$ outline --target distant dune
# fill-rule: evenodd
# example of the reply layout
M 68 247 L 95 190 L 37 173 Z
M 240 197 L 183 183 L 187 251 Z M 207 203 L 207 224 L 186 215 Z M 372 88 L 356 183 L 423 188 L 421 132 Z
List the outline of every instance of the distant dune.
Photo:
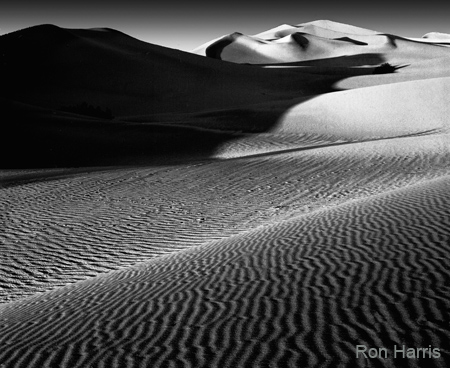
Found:
M 430 39 L 435 39 L 446 40 L 450 40 L 450 34 L 437 32 L 431 32 L 426 34 L 421 38 Z
M 450 119 L 450 38 L 432 31 L 421 38 L 407 38 L 326 20 L 291 25 L 284 24 L 252 36 L 234 32 L 202 45 L 190 53 L 143 42 L 110 28 L 68 29 L 52 25 L 32 26 L 0 37 L 1 118 L 0 159 L 0 367 L 16 368 L 187 367 L 223 368 L 272 367 L 447 367 L 450 361 Z M 387 357 L 357 357 L 357 345 L 387 350 Z M 412 349 L 417 359 L 394 356 L 394 347 Z
M 419 50 L 427 50 L 427 58 L 433 58 L 441 56 L 448 56 L 448 52 L 440 47 L 433 47 L 433 42 L 429 42 L 427 35 L 422 39 L 411 39 L 369 30 L 330 21 L 317 21 L 293 26 L 283 25 L 266 32 L 251 36 L 235 33 L 216 40 L 199 47 L 193 51 L 199 54 L 239 63 L 269 64 L 321 59 L 325 58 L 375 54 L 383 55 L 386 61 L 397 61 L 403 58 L 411 60 L 419 57 Z M 431 33 L 433 40 L 438 44 L 447 37 L 441 34 Z
M 113 29 L 66 29 L 51 25 L 35 26 L 0 37 L 3 88 L 1 98 L 5 119 L 3 125 L 6 131 L 1 151 L 2 156 L 8 157 L 2 167 L 108 165 L 112 163 L 126 164 L 141 159 L 146 162 L 158 156 L 210 157 L 221 144 L 234 140 L 239 132 L 267 132 L 278 127 L 285 119 L 285 113 L 295 106 L 325 93 L 345 89 L 408 81 L 414 86 L 418 80 L 448 76 L 448 49 L 441 43 L 420 42 L 329 21 L 317 21 L 294 26 L 284 25 L 255 36 L 233 34 L 197 50 L 198 53 L 209 54 L 207 58 L 142 42 Z M 441 114 L 435 109 L 437 102 L 424 97 L 418 104 L 413 97 L 408 100 L 425 115 L 429 109 Z M 35 153 L 25 160 L 9 153 L 22 146 Z M 377 67 L 386 62 L 392 63 L 395 73 L 374 75 Z M 395 106 L 396 91 L 384 88 L 383 97 Z M 316 121 L 316 114 L 303 116 L 304 126 Z M 326 117 L 321 114 L 320 119 L 335 119 L 336 110 Z M 257 63 L 260 67 L 238 63 Z M 317 125 L 317 132 L 322 135 L 323 129 Z M 441 90 L 439 79 L 434 85 Z M 236 62 L 227 64 L 218 59 Z M 187 134 L 191 139 L 180 138 Z

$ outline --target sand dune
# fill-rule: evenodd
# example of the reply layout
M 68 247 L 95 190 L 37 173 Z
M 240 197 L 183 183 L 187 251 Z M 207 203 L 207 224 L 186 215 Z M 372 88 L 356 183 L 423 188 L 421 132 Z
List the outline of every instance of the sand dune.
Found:
M 450 34 L 437 32 L 431 32 L 426 34 L 421 38 L 430 39 L 435 39 L 450 40 Z
M 95 30 L 66 29 L 50 25 L 42 25 L 11 33 L 0 38 L 0 48 L 4 50 L 2 76 L 5 86 L 0 97 L 54 110 L 62 110 L 66 107 L 77 106 L 85 102 L 103 109 L 110 109 L 115 117 L 127 115 L 203 111 L 213 108 L 220 109 L 248 104 L 288 98 L 317 91 L 328 91 L 336 78 L 320 78 L 306 74 L 293 74 L 287 70 L 264 71 L 257 68 L 246 68 L 230 63 L 225 64 L 216 60 L 143 42 L 114 30 L 99 32 Z M 29 52 L 40 56 L 31 61 L 27 56 Z
M 30 367 L 55 366 L 136 366 L 144 364 L 158 367 L 176 363 L 195 367 L 299 366 L 330 365 L 337 360 L 353 366 L 365 366 L 366 360 L 353 358 L 356 344 L 372 346 L 425 346 L 447 344 L 450 338 L 446 324 L 449 309 L 448 292 L 449 273 L 446 263 L 450 243 L 449 176 L 368 199 L 316 212 L 220 241 L 209 243 L 70 286 L 3 306 L 0 310 L 2 317 L 2 348 L 0 360 L 11 367 L 26 365 Z M 400 366 L 402 359 L 377 360 L 385 366 Z M 442 366 L 442 361 L 429 359 L 426 366 Z
M 110 28 L 67 29 L 51 25 L 35 26 L 0 37 L 1 92 L 0 187 L 0 367 L 99 367 L 447 367 L 449 362 L 450 278 L 450 147 L 449 102 L 450 82 L 448 36 L 432 32 L 417 40 L 330 21 L 323 20 L 293 25 L 285 24 L 252 36 L 234 32 L 196 48 L 197 55 L 142 42 Z M 394 358 L 394 347 L 439 349 L 440 357 Z M 387 358 L 356 358 L 356 345 L 388 349 Z
M 50 25 L 42 25 L 9 34 L 0 38 L 2 52 L 2 79 L 4 83 L 0 103 L 5 115 L 3 126 L 6 132 L 0 146 L 0 154 L 8 158 L 2 168 L 9 168 L 44 165 L 51 166 L 97 166 L 135 162 L 141 157 L 145 161 L 162 154 L 166 157 L 174 154 L 179 157 L 209 157 L 219 143 L 233 138 L 208 125 L 216 132 L 192 130 L 193 124 L 161 125 L 159 120 L 183 122 L 190 119 L 186 114 L 208 114 L 254 104 L 276 101 L 289 101 L 300 96 L 305 97 L 332 91 L 336 82 L 354 74 L 349 67 L 336 74 L 325 73 L 321 75 L 291 69 L 278 68 L 270 70 L 242 66 L 145 43 L 114 30 L 89 30 L 65 29 Z M 24 160 L 18 155 L 9 155 L 18 147 L 26 147 L 35 154 Z M 258 128 L 263 131 L 276 124 L 278 116 L 273 115 Z M 163 119 L 162 114 L 179 114 L 180 118 Z M 122 118 L 136 115 L 144 117 L 138 120 Z M 27 58 L 28 53 L 39 55 L 36 59 Z M 362 74 L 372 74 L 373 69 L 366 69 Z M 377 63 L 383 62 L 383 58 L 375 57 Z M 229 126 L 235 126 L 236 122 L 230 121 Z M 130 121 L 146 124 L 130 124 Z M 199 146 L 196 141 L 206 142 Z
M 12 179 L 1 193 L 4 248 L 0 281 L 3 289 L 2 298 L 15 299 L 124 266 L 128 266 L 136 262 L 203 243 L 212 238 L 224 238 L 252 227 L 280 220 L 293 214 L 339 203 L 354 198 L 382 193 L 390 188 L 412 184 L 420 180 L 431 179 L 447 173 L 450 160 L 450 135 L 429 132 L 423 135 L 361 142 L 338 141 L 324 136 L 296 136 L 290 140 L 277 135 L 239 140 L 219 150 L 216 156 L 235 160 L 193 162 L 188 165 L 113 169 L 94 169 L 36 176 L 35 182 L 29 177 Z M 360 171 L 355 173 L 353 167 L 358 167 Z
M 308 33 L 312 35 L 330 38 L 349 35 L 358 36 L 373 35 L 378 33 L 378 32 L 337 22 L 324 20 L 320 20 L 297 25 L 295 26 L 287 24 L 283 24 L 272 29 L 253 35 L 254 38 L 271 41 L 279 39 L 291 34 L 300 32 L 303 33 Z M 193 52 L 198 53 L 202 53 L 208 46 L 222 38 L 220 37 L 208 42 L 194 49 Z
M 282 117 L 277 128 L 283 131 L 293 131 L 300 130 L 304 133 L 327 134 L 335 135 L 341 138 L 382 137 L 436 130 L 450 130 L 450 124 L 447 118 L 450 113 L 448 102 L 448 96 L 450 92 L 450 78 L 440 78 L 399 83 L 363 88 L 323 95 L 292 107 Z M 320 109 L 321 114 L 313 114 Z M 411 111 L 415 112 L 412 116 Z
M 295 32 L 271 41 L 261 40 L 250 36 L 240 35 L 230 35 L 212 44 L 204 51 L 205 55 L 232 62 L 241 63 L 261 64 L 302 61 L 361 54 L 383 54 L 388 62 L 397 62 L 404 59 L 417 60 L 424 57 L 417 54 L 419 50 L 427 50 L 427 58 L 436 58 L 448 55 L 448 50 L 442 47 L 440 40 L 435 43 L 409 39 L 387 34 L 380 34 L 367 36 L 335 35 L 340 37 L 328 38 L 304 32 Z
M 228 35 L 201 46 L 194 50 L 198 54 L 238 63 L 264 64 L 271 63 L 284 63 L 363 54 L 382 54 L 387 61 L 396 63 L 402 60 L 430 59 L 448 55 L 448 50 L 443 49 L 442 42 L 446 40 L 445 35 L 439 35 L 432 33 L 421 38 L 408 38 L 374 31 L 330 21 L 315 21 L 294 26 L 282 25 L 266 32 L 251 36 L 236 33 Z M 420 55 L 419 50 L 426 51 L 426 55 Z
M 354 73 L 350 70 L 343 70 L 338 75 L 305 73 L 281 68 L 270 70 L 242 66 L 145 43 L 117 31 L 106 29 L 102 31 L 94 30 L 66 29 L 50 25 L 41 25 L 9 34 L 0 38 L 0 47 L 3 51 L 1 76 L 4 84 L 0 98 L 0 105 L 5 114 L 3 126 L 6 132 L 0 146 L 0 154 L 8 158 L 1 167 L 9 168 L 44 165 L 51 166 L 97 166 L 135 162 L 142 156 L 146 161 L 162 153 L 165 157 L 174 154 L 180 157 L 202 156 L 209 157 L 218 143 L 231 140 L 229 136 L 217 132 L 192 130 L 192 125 L 180 124 L 168 127 L 160 125 L 161 114 L 190 114 L 207 113 L 265 102 L 280 101 L 332 91 L 336 82 Z M 31 158 L 9 155 L 19 147 L 25 147 L 34 153 Z M 264 131 L 276 123 L 276 115 L 262 124 L 260 130 Z M 121 117 L 144 116 L 139 126 Z M 33 59 L 28 58 L 29 53 L 39 55 Z M 363 72 L 371 75 L 372 68 Z M 180 121 L 188 120 L 185 115 Z M 193 139 L 183 139 L 187 135 Z M 169 117 L 170 121 L 179 120 Z M 206 142 L 200 145 L 196 141 Z
M 329 38 L 332 38 L 337 35 L 341 35 L 366 36 L 378 34 L 379 32 L 342 23 L 326 20 L 319 20 L 317 21 L 309 22 L 296 25 L 292 25 L 284 24 L 267 31 L 262 32 L 253 36 L 256 37 L 268 40 L 281 38 L 289 34 L 299 32 L 308 33 L 312 35 Z

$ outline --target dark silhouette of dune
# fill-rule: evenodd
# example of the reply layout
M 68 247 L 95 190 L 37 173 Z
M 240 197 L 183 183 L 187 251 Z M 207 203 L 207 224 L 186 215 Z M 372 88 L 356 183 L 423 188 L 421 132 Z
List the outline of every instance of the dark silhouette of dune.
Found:
M 337 74 L 312 74 L 298 70 L 282 69 L 267 70 L 223 62 L 142 42 L 120 32 L 108 29 L 100 30 L 65 29 L 51 25 L 42 25 L 5 35 L 0 38 L 3 68 L 0 72 L 5 85 L 2 90 L 3 132 L 0 154 L 7 159 L 0 164 L 2 168 L 35 167 L 93 166 L 151 163 L 160 162 L 162 157 L 177 156 L 177 161 L 209 157 L 221 143 L 234 139 L 230 131 L 246 132 L 246 126 L 252 125 L 252 131 L 266 131 L 275 126 L 282 111 L 260 113 L 243 124 L 243 119 L 251 117 L 235 107 L 251 104 L 310 96 L 335 90 L 333 86 L 336 82 L 353 74 L 352 70 L 342 70 Z M 222 127 L 203 125 L 201 116 L 202 131 L 182 122 L 203 113 L 216 114 L 219 120 L 226 109 L 231 109 L 232 113 L 225 113 L 228 120 Z M 176 124 L 168 126 L 158 120 L 159 114 L 177 114 Z M 121 116 L 141 114 L 140 125 L 122 121 Z M 25 149 L 33 155 L 10 154 Z M 88 106 L 81 112 L 83 104 Z
M 384 49 L 370 49 L 358 54 L 365 46 L 347 41 L 346 36 L 331 40 L 302 32 L 287 32 L 283 37 L 291 37 L 295 45 L 307 50 L 310 60 L 297 59 L 293 62 L 263 64 L 259 67 L 226 62 L 145 43 L 112 29 L 66 29 L 51 25 L 42 25 L 0 36 L 2 90 L 0 98 L 4 118 L 2 124 L 3 131 L 0 155 L 6 158 L 0 165 L 4 168 L 84 166 L 93 166 L 153 163 L 175 156 L 177 161 L 211 157 L 220 145 L 234 140 L 243 133 L 262 133 L 275 129 L 283 115 L 291 106 L 325 93 L 339 91 L 338 83 L 347 78 L 373 74 L 373 66 L 384 64 L 388 58 Z M 207 47 L 209 56 L 218 56 L 235 42 L 256 42 L 264 48 L 271 46 L 269 41 L 260 41 L 235 33 Z M 419 47 L 448 52 L 447 48 L 411 41 L 398 37 L 402 52 L 417 54 Z M 322 51 L 329 49 L 346 50 L 346 44 L 356 48 L 349 55 L 323 58 Z M 32 155 L 10 154 L 26 148 Z M 91 110 L 73 110 L 82 105 L 93 106 Z M 258 57 L 258 51 L 246 50 L 244 54 Z M 261 105 L 268 103 L 272 106 L 279 101 L 274 109 Z M 376 37 L 365 33 L 362 37 Z M 384 51 L 375 54 L 369 50 Z M 398 63 L 391 63 L 398 69 Z
M 230 107 L 285 98 L 291 92 L 297 95 L 317 86 L 321 82 L 306 75 L 292 75 L 287 71 L 265 71 L 255 68 L 247 68 L 231 63 L 225 63 L 184 52 L 142 42 L 119 32 L 100 32 L 93 30 L 72 30 L 51 26 L 37 26 L 0 37 L 0 48 L 2 52 L 2 78 L 7 88 L 2 89 L 2 97 L 52 109 L 58 109 L 62 106 L 75 105 L 85 102 L 103 108 L 112 110 L 115 116 L 169 112 L 189 112 Z M 328 81 L 322 90 L 326 90 L 333 81 Z M 29 55 L 39 54 L 37 58 L 29 59 Z

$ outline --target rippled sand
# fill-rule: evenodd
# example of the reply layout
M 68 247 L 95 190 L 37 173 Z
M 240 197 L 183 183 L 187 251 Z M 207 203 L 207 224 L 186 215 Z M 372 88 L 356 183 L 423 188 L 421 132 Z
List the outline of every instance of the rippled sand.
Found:
M 56 137 L 69 139 L 52 126 L 67 126 L 79 135 L 68 145 L 53 146 L 62 156 L 36 151 L 32 167 L 4 167 L 0 172 L 0 367 L 219 367 L 446 367 L 450 359 L 450 129 L 447 98 L 450 86 L 447 64 L 450 50 L 436 40 L 405 46 L 403 38 L 395 51 L 391 47 L 385 54 L 408 61 L 408 55 L 422 44 L 440 49 L 392 75 L 358 75 L 348 68 L 335 89 L 313 95 L 281 98 L 281 91 L 287 84 L 273 86 L 274 99 L 254 94 L 242 107 L 213 96 L 221 109 L 164 112 L 157 115 L 148 113 L 143 102 L 135 115 L 131 105 L 123 104 L 123 115 L 109 122 L 51 112 L 50 106 L 31 107 L 21 100 L 8 103 L 8 110 L 34 118 Z M 125 136 L 131 148 L 135 138 L 153 137 L 153 150 L 137 158 L 108 145 L 108 129 Z M 108 163 L 95 148 L 79 161 L 73 161 L 87 131 L 115 155 Z M 394 345 L 412 348 L 439 348 L 440 358 L 393 358 Z M 315 65 L 306 72 L 294 69 L 289 72 L 308 83 L 333 71 L 331 65 Z M 356 358 L 356 345 L 389 349 L 388 358 Z M 179 143 L 186 133 L 195 148 L 211 142 L 207 149 L 165 149 L 173 133 Z M 329 36 L 335 32 L 356 32 L 355 27 L 323 30 L 315 24 L 307 26 L 313 38 Z M 97 165 L 49 168 L 35 163 L 83 162 L 90 154 Z M 260 35 L 269 38 L 292 29 L 286 26 Z M 375 42 L 377 36 L 361 29 L 358 38 Z M 238 42 L 227 55 L 246 55 Z M 235 65 L 224 69 L 228 73 L 249 70 Z M 288 73 L 275 66 L 278 77 Z M 261 67 L 255 76 L 271 68 Z M 222 62 L 213 59 L 214 69 Z

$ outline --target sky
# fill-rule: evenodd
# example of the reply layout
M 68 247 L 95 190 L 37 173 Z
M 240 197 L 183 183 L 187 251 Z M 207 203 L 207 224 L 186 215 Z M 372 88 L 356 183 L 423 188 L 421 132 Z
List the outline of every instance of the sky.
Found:
M 308 0 L 286 1 L 264 0 L 248 2 L 233 0 L 215 3 L 208 1 L 190 0 L 161 0 L 157 2 L 149 0 L 145 2 L 133 0 L 124 1 L 114 0 L 103 2 L 99 0 L 60 1 L 0 0 L 0 35 L 39 24 L 53 24 L 66 28 L 88 28 L 105 27 L 112 28 L 144 41 L 172 48 L 189 51 L 202 44 L 223 35 L 235 32 L 247 34 L 256 34 L 283 24 L 298 24 L 321 19 L 331 20 L 383 32 L 409 37 L 419 37 L 431 31 L 450 33 L 450 22 L 448 22 L 448 11 L 441 1 L 411 2 L 404 4 L 398 2 L 372 1 L 334 1 Z

